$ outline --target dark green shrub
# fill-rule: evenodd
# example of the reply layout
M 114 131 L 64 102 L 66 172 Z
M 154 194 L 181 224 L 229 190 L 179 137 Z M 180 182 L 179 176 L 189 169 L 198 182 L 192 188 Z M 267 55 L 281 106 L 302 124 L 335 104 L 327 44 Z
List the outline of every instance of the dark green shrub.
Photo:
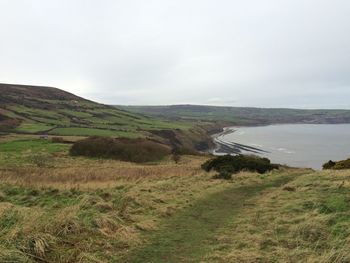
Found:
M 275 164 L 271 164 L 270 160 L 266 158 L 261 158 L 256 156 L 238 155 L 233 156 L 229 155 L 221 156 L 212 159 L 207 161 L 202 165 L 202 169 L 208 172 L 212 170 L 216 171 L 220 173 L 229 173 L 233 174 L 238 172 L 244 170 L 261 173 L 261 174 L 265 173 L 274 169 L 278 169 L 280 167 Z
M 327 163 L 323 164 L 323 169 L 331 169 L 337 164 L 331 160 L 330 159 Z
M 350 159 L 346 159 L 348 160 L 344 160 L 336 162 L 330 161 L 326 163 L 323 165 L 323 169 L 332 169 L 337 170 L 350 169 Z
M 350 159 L 348 159 L 346 160 L 340 161 L 336 162 L 336 163 L 333 168 L 333 169 L 337 170 L 350 169 Z
M 156 142 L 149 140 L 140 138 L 138 139 L 133 139 L 121 138 L 115 139 L 107 137 L 102 137 L 94 136 L 74 143 L 70 150 L 70 154 L 74 156 L 83 156 L 114 159 L 118 160 L 134 162 L 148 162 L 157 161 L 161 159 L 170 154 L 170 149 L 166 146 Z

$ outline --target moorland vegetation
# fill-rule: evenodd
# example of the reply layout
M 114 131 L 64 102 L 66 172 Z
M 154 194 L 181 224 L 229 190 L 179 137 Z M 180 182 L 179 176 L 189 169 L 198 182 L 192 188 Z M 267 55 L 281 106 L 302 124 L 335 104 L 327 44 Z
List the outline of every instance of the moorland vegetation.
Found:
M 348 240 L 350 236 L 350 208 L 347 200 L 350 193 L 350 174 L 348 170 L 330 170 L 319 172 L 306 169 L 295 169 L 283 167 L 262 174 L 245 171 L 238 172 L 231 180 L 214 180 L 215 171 L 205 172 L 200 166 L 212 158 L 208 156 L 182 156 L 178 163 L 167 157 L 156 163 L 138 164 L 102 158 L 78 157 L 69 155 L 70 144 L 28 137 L 22 138 L 6 135 L 0 139 L 0 262 L 131 262 L 306 262 L 344 263 L 350 260 L 350 249 Z M 50 156 L 50 165 L 39 166 L 29 157 L 42 154 Z
M 273 165 L 268 159 L 251 156 L 225 156 L 216 158 L 206 153 L 197 154 L 195 149 L 203 151 L 211 146 L 207 131 L 219 127 L 219 123 L 209 124 L 200 117 L 185 121 L 181 118 L 172 120 L 158 119 L 104 105 L 94 103 L 52 88 L 11 85 L 0 85 L 0 158 L 0 262 L 39 263 L 59 263 L 82 262 L 86 263 L 115 262 L 135 263 L 140 262 L 244 262 L 280 262 L 341 263 L 350 262 L 350 173 L 346 161 L 329 163 L 330 170 L 318 171 Z M 336 121 L 345 112 L 331 112 L 331 120 Z M 321 119 L 325 116 L 322 112 L 313 112 Z M 231 180 L 214 180 L 218 177 Z M 345 170 L 333 169 L 338 166 Z M 207 116 L 212 115 L 208 108 Z

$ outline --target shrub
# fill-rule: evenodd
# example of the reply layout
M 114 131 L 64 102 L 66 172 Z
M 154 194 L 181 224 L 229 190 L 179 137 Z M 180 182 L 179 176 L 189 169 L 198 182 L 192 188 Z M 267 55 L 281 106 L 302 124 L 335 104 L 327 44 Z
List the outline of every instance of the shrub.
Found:
M 177 165 L 180 161 L 181 157 L 179 154 L 173 153 L 172 155 L 172 159 Z
M 180 148 L 175 147 L 172 151 L 172 155 L 171 157 L 173 161 L 177 164 L 178 164 L 181 158 L 181 155 L 180 157 L 181 151 L 178 149 Z
M 270 160 L 266 158 L 262 158 L 255 156 L 238 155 L 234 156 L 228 155 L 220 156 L 213 159 L 207 161 L 202 165 L 202 169 L 208 172 L 212 170 L 216 171 L 220 173 L 228 173 L 232 174 L 237 173 L 240 171 L 245 170 L 253 172 L 264 173 L 270 171 L 274 169 L 278 169 L 278 165 L 274 164 L 271 164 Z
M 330 160 L 326 163 L 322 165 L 323 169 L 332 169 L 335 165 L 336 163 L 331 160 Z
M 350 169 L 350 159 L 346 159 L 348 160 L 345 160 L 337 162 L 336 163 L 333 168 L 333 169 L 338 170 L 346 169 Z
M 160 160 L 170 153 L 170 149 L 166 146 L 156 142 L 150 140 L 144 139 L 133 139 L 123 138 L 115 139 L 107 137 L 102 137 L 94 136 L 74 143 L 70 150 L 70 154 L 74 156 L 83 156 L 114 159 L 118 160 L 134 162 L 149 162 L 156 161 Z
M 331 161 L 331 160 L 326 163 L 323 165 L 323 169 L 330 169 L 339 170 L 346 169 L 350 169 L 350 159 L 345 160 L 336 162 Z

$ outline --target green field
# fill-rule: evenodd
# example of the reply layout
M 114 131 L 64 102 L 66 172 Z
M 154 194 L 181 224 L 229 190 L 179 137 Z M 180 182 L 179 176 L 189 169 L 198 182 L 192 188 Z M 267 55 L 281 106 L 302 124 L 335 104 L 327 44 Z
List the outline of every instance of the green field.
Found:
M 160 118 L 153 118 L 147 117 L 142 114 L 132 113 L 118 108 L 89 101 L 64 91 L 48 87 L 41 87 L 0 84 L 0 130 L 5 129 L 10 132 L 36 134 L 45 133 L 50 130 L 50 134 L 81 136 L 100 135 L 105 136 L 128 137 L 142 137 L 149 134 L 150 130 L 177 129 L 186 130 L 194 127 L 194 123 L 183 121 L 171 121 Z
M 0 166 L 11 167 L 21 166 L 26 165 L 35 165 L 35 163 L 41 159 L 44 161 L 49 158 L 53 156 L 54 154 L 62 152 L 66 153 L 69 149 L 70 145 L 65 144 L 53 143 L 49 140 L 39 139 L 19 139 L 0 143 Z
M 23 123 L 18 127 L 16 129 L 17 132 L 30 133 L 36 133 L 46 131 L 53 128 L 55 126 L 52 126 L 40 123 Z
M 350 123 L 350 110 L 307 110 L 295 109 L 273 108 L 260 108 L 238 107 L 200 106 L 202 105 L 175 105 L 171 106 L 120 106 L 122 109 L 139 114 L 139 113 L 146 114 L 153 117 L 170 119 L 173 120 L 189 120 L 193 121 L 197 120 L 206 121 L 222 121 L 237 125 L 261 125 L 285 123 Z
M 79 135 L 83 136 L 90 135 L 116 136 L 127 137 L 133 137 L 140 136 L 150 130 L 169 129 L 176 129 L 174 128 L 187 129 L 193 126 L 191 123 L 180 122 L 176 123 L 163 120 L 146 118 L 130 114 L 126 114 L 114 108 L 101 109 L 98 105 L 96 109 L 93 108 L 94 104 L 85 109 L 80 106 L 78 111 L 62 109 L 47 111 L 30 108 L 14 106 L 6 107 L 18 116 L 23 116 L 24 121 L 15 129 L 16 132 L 29 133 L 38 133 L 50 130 L 50 134 L 65 135 Z M 63 107 L 62 102 L 60 105 Z
M 49 132 L 49 134 L 55 135 L 66 136 L 70 135 L 77 136 L 95 136 L 93 135 L 100 136 L 107 136 L 120 137 L 135 138 L 143 136 L 141 134 L 134 131 L 122 131 L 114 130 L 102 129 L 82 128 L 56 128 Z

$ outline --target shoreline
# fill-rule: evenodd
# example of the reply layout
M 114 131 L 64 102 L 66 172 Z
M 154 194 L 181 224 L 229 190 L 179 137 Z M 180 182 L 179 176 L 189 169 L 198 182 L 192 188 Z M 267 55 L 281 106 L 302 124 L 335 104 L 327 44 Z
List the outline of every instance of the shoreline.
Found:
M 223 140 L 222 137 L 226 135 L 231 134 L 237 131 L 237 128 L 233 127 L 224 127 L 222 132 L 212 135 L 213 142 L 215 146 L 215 148 L 210 151 L 213 155 L 225 155 L 227 154 L 232 155 L 236 155 L 245 153 L 256 154 L 261 154 L 268 153 L 268 152 L 262 149 L 255 147 L 234 142 L 228 142 Z

